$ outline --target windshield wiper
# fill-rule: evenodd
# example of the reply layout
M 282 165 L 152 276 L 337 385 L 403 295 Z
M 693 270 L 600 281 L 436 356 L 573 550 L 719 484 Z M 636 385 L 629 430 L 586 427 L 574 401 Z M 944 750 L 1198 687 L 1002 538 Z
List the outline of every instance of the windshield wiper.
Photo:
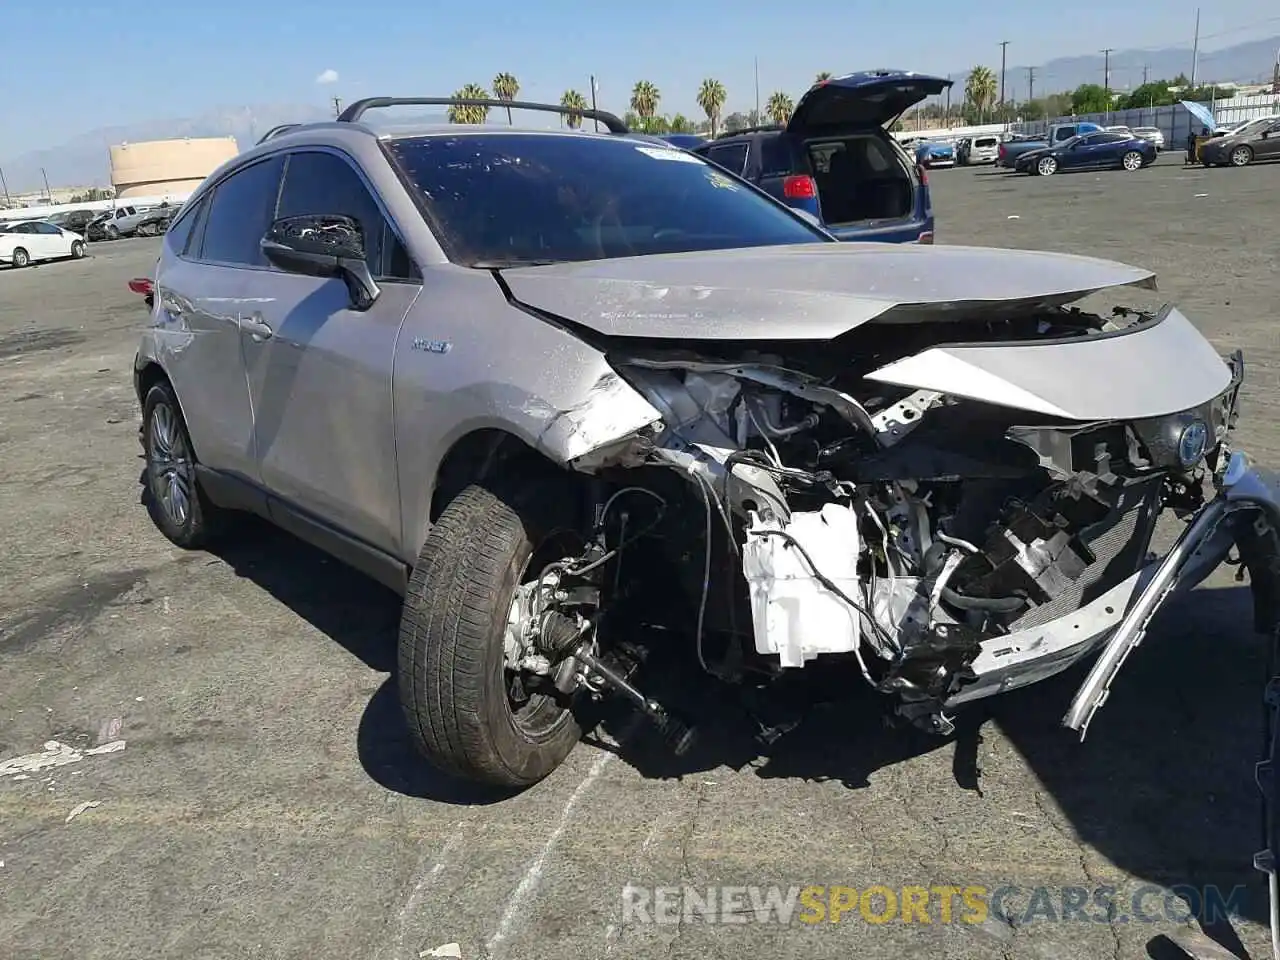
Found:
M 481 260 L 473 262 L 470 266 L 476 269 L 494 270 L 530 266 L 545 266 L 558 264 L 566 261 L 558 259 L 514 258 L 503 260 Z

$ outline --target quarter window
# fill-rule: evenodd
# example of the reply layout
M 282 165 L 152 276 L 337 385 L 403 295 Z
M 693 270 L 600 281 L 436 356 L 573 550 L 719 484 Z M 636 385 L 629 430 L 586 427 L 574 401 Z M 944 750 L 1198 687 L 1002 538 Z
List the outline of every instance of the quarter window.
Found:
M 174 254 L 181 255 L 185 253 L 194 227 L 205 206 L 205 199 L 201 198 L 192 208 L 185 209 L 171 225 L 166 234 L 165 243 Z

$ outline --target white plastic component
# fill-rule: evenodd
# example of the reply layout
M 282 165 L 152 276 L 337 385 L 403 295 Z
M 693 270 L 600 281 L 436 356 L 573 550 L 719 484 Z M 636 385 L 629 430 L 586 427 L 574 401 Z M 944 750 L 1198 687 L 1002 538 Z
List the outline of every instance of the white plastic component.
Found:
M 860 615 L 814 575 L 814 567 L 851 599 L 860 599 L 857 565 L 860 547 L 857 518 L 852 509 L 836 504 L 825 504 L 820 512 L 793 513 L 789 522 L 781 526 L 776 520 L 764 521 L 754 512 L 743 550 L 743 572 L 749 586 L 756 650 L 762 654 L 778 654 L 782 667 L 799 668 L 822 653 L 848 653 L 857 650 L 860 634 Z M 783 532 L 801 546 L 814 566 L 786 537 L 766 533 L 770 530 Z

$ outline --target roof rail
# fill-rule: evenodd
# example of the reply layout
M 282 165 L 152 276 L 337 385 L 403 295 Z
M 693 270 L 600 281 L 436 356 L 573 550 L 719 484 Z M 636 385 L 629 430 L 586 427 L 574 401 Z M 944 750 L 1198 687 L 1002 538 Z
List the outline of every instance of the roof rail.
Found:
M 258 145 L 273 138 L 300 126 L 300 123 L 286 123 L 272 128 L 257 141 Z
M 716 136 L 717 140 L 729 137 L 759 132 L 775 132 L 784 130 L 785 126 L 774 124 L 768 125 L 752 126 L 738 129 L 733 131 L 726 131 Z
M 357 122 L 367 110 L 401 106 L 474 106 L 501 109 L 523 109 L 577 116 L 602 123 L 614 134 L 625 134 L 630 132 L 625 123 L 615 115 L 605 111 L 589 109 L 572 109 L 561 105 L 494 99 L 446 98 L 418 98 L 375 97 L 358 100 L 346 107 L 336 119 L 340 122 Z

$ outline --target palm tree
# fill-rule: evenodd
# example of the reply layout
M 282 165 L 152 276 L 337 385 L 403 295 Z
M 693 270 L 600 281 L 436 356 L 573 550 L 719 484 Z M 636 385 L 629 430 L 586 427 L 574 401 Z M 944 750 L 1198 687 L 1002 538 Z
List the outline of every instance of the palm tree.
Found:
M 493 92 L 498 99 L 510 102 L 516 99 L 520 89 L 519 83 L 515 76 L 506 72 L 501 72 L 495 76 L 492 85 Z M 507 111 L 509 125 L 513 123 L 510 106 Z
M 451 123 L 470 124 L 483 124 L 486 120 L 489 108 L 482 106 L 451 105 L 448 110 L 448 118 Z M 489 91 L 476 83 L 469 83 L 453 94 L 453 99 L 490 99 Z
M 631 96 L 630 105 L 640 119 L 642 128 L 647 128 L 649 122 L 656 113 L 660 98 L 660 92 L 653 83 L 647 80 L 641 80 L 636 83 Z
M 711 136 L 715 138 L 719 124 L 721 112 L 727 96 L 725 88 L 721 82 L 712 78 L 707 78 L 702 81 L 697 97 L 697 103 L 704 111 L 710 125 Z
M 973 68 L 970 73 L 965 86 L 965 98 L 979 114 L 980 118 L 985 119 L 987 112 L 995 101 L 998 89 L 997 78 L 991 69 L 981 65 Z
M 581 111 L 587 109 L 587 101 L 582 93 L 572 88 L 564 92 L 560 101 L 561 106 L 572 111 Z M 571 112 L 566 117 L 566 122 L 571 129 L 577 129 L 581 126 L 583 118 L 581 113 Z
M 816 75 L 815 84 L 822 83 L 832 78 L 832 73 L 829 71 L 821 71 Z
M 770 95 L 766 105 L 766 113 L 774 123 L 780 126 L 785 125 L 793 112 L 794 104 L 791 98 L 784 91 L 776 91 Z

